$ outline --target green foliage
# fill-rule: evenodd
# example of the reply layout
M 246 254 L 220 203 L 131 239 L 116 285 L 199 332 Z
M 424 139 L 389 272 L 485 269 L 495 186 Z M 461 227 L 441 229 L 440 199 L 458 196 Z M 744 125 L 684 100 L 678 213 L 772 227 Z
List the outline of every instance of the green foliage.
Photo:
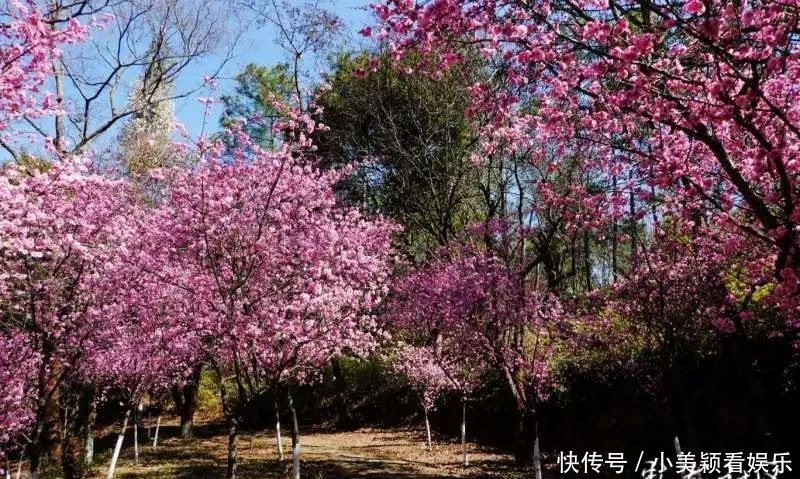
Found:
M 196 413 L 201 417 L 208 418 L 220 418 L 222 413 L 222 408 L 219 395 L 219 378 L 216 373 L 208 369 L 204 369 L 201 375 L 200 384 L 198 389 L 197 402 L 197 409 Z
M 286 396 L 286 387 L 291 387 L 293 399 L 301 425 L 333 425 L 344 428 L 370 425 L 395 426 L 413 421 L 420 412 L 419 403 L 415 393 L 402 378 L 398 378 L 387 360 L 377 355 L 366 358 L 343 356 L 330 362 L 310 384 L 302 385 L 295 384 L 283 385 L 277 390 L 268 390 L 245 405 L 241 412 L 245 423 L 253 426 L 269 428 L 274 424 L 274 403 L 276 392 L 283 423 L 289 424 Z
M 376 59 L 366 54 L 342 54 L 335 59 L 331 73 L 326 79 L 330 87 L 318 91 L 318 103 L 323 109 L 321 120 L 329 129 L 315 137 L 320 155 L 326 166 L 357 165 L 356 171 L 341 185 L 339 193 L 349 202 L 391 217 L 403 224 L 405 249 L 409 257 L 420 259 L 433 248 L 449 243 L 462 228 L 476 219 L 477 167 L 468 159 L 476 140 L 473 126 L 464 113 L 469 104 L 469 97 L 463 86 L 474 82 L 480 72 L 478 67 L 468 64 L 447 72 L 437 79 L 407 74 L 394 67 L 385 53 Z
M 333 61 L 332 72 L 324 79 L 328 86 L 318 88 L 315 99 L 322 108 L 320 122 L 328 128 L 316 132 L 315 140 L 323 167 L 355 166 L 355 172 L 340 184 L 338 193 L 348 202 L 393 218 L 404 226 L 403 248 L 410 258 L 422 259 L 432 249 L 449 243 L 463 227 L 481 217 L 477 186 L 478 168 L 470 162 L 469 156 L 476 140 L 473 126 L 464 114 L 469 104 L 469 95 L 462 86 L 473 83 L 482 72 L 478 62 L 455 68 L 437 79 L 408 75 L 393 67 L 387 55 L 382 55 L 378 66 L 369 54 L 339 54 Z M 238 75 L 235 93 L 222 97 L 226 110 L 223 124 L 245 119 L 247 132 L 262 146 L 273 147 L 281 140 L 272 130 L 273 123 L 281 117 L 272 104 L 273 99 L 286 100 L 296 95 L 296 83 L 289 65 L 281 63 L 271 67 L 250 64 Z M 369 68 L 375 71 L 364 75 Z
M 270 67 L 249 64 L 236 78 L 237 85 L 233 94 L 223 96 L 222 100 L 225 106 L 225 115 L 222 120 L 223 127 L 233 121 L 246 120 L 246 129 L 252 139 L 262 146 L 273 147 L 279 139 L 275 135 L 272 131 L 272 127 L 275 121 L 280 119 L 280 115 L 272 105 L 274 99 L 286 101 L 295 94 L 295 84 L 289 64 L 281 63 Z

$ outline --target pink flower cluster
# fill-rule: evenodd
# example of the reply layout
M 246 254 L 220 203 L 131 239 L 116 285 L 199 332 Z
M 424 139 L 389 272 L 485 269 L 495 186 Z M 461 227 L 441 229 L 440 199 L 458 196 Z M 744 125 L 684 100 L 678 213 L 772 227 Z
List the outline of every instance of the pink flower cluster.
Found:
M 145 393 L 177 383 L 200 361 L 235 370 L 238 384 L 287 380 L 308 381 L 331 358 L 343 353 L 368 354 L 386 335 L 372 314 L 386 293 L 393 257 L 390 238 L 398 227 L 384 219 L 371 217 L 337 203 L 333 188 L 345 172 L 317 170 L 310 134 L 323 127 L 301 108 L 281 104 L 283 141 L 278 151 L 266 151 L 253 144 L 241 128 L 234 126 L 213 142 L 202 139 L 182 152 L 202 160 L 196 168 L 152 173 L 147 192 L 131 182 L 101 174 L 87 158 L 60 158 L 42 165 L 5 164 L 0 174 L 0 401 L 0 452 L 22 438 L 39 446 L 46 410 L 60 391 L 89 383 L 101 390 L 112 387 L 126 390 L 133 404 Z M 3 141 L 20 137 L 9 129 L 20 118 L 60 113 L 40 89 L 47 81 L 61 45 L 81 39 L 86 29 L 74 23 L 53 29 L 32 2 L 12 1 L 0 8 L 0 128 Z
M 286 143 L 279 152 L 266 151 L 249 141 L 240 129 L 230 131 L 235 147 L 229 156 L 222 147 L 207 148 L 205 162 L 195 171 L 182 171 L 173 179 L 168 196 L 150 219 L 148 239 L 153 246 L 143 269 L 157 273 L 175 296 L 183 296 L 196 310 L 192 315 L 193 327 L 205 354 L 218 363 L 234 364 L 249 375 L 269 381 L 310 378 L 310 373 L 344 351 L 366 355 L 384 335 L 371 313 L 385 293 L 392 260 L 390 238 L 397 227 L 379 218 L 369 218 L 354 209 L 338 206 L 332 187 L 340 179 L 342 172 L 317 170 L 297 153 L 297 144 Z
M 0 140 L 7 143 L 18 139 L 11 134 L 11 127 L 23 118 L 36 118 L 46 114 L 59 113 L 61 106 L 56 103 L 53 96 L 42 89 L 52 73 L 53 63 L 59 56 L 63 45 L 83 40 L 87 34 L 87 28 L 76 21 L 71 21 L 62 27 L 53 29 L 33 0 L 10 0 L 0 7 Z
M 525 376 L 525 384 L 531 384 L 540 397 L 546 395 L 551 383 L 550 361 L 559 343 L 559 327 L 566 317 L 558 301 L 553 297 L 522 284 L 517 274 L 497 258 L 483 252 L 466 249 L 442 257 L 427 267 L 411 273 L 397 284 L 389 305 L 388 320 L 403 334 L 423 342 L 422 349 L 414 350 L 417 354 L 403 356 L 403 371 L 418 370 L 406 376 L 424 380 L 432 364 L 422 358 L 432 358 L 451 384 L 450 388 L 467 394 L 479 384 L 484 369 L 491 368 L 507 376 Z M 434 374 L 432 383 L 436 385 L 438 374 Z
M 449 378 L 458 376 L 458 364 L 444 363 L 437 353 L 436 348 L 431 346 L 415 346 L 401 343 L 397 347 L 392 362 L 393 367 L 408 380 L 418 393 L 422 407 L 427 412 L 435 410 L 437 398 L 445 391 L 457 389 L 457 385 Z
M 112 374 L 113 368 L 126 368 L 131 357 L 145 353 L 131 344 L 142 338 L 131 324 L 143 324 L 145 320 L 131 312 L 132 303 L 137 300 L 128 278 L 119 271 L 126 265 L 121 254 L 132 239 L 138 237 L 134 219 L 139 212 L 131 188 L 124 182 L 98 175 L 85 160 L 75 159 L 51 164 L 42 172 L 9 165 L 0 177 L 0 295 L 4 312 L 2 339 L 19 346 L 9 354 L 26 351 L 26 361 L 9 362 L 3 372 L 11 377 L 20 410 L 0 408 L 0 428 L 7 430 L 19 429 L 19 418 L 33 416 L 41 406 L 40 400 L 51 398 L 62 384 L 81 381 L 96 382 L 103 386 L 128 387 L 126 374 Z M 128 348 L 132 355 L 120 357 L 120 347 Z M 161 373 L 161 369 L 148 372 L 148 379 Z
M 33 399 L 30 394 L 35 380 L 35 375 L 40 359 L 31 346 L 29 336 L 21 332 L 15 332 L 8 336 L 0 335 L 0 412 L 0 451 L 11 446 L 11 442 L 21 433 L 27 431 L 33 421 L 33 416 L 30 404 Z
M 773 1 L 739 3 L 720 0 L 663 3 L 540 0 L 522 1 L 468 0 L 439 0 L 420 2 L 385 0 L 373 6 L 380 23 L 369 33 L 389 43 L 396 59 L 414 51 L 413 58 L 420 58 L 419 70 L 434 75 L 465 58 L 463 44 L 473 45 L 502 72 L 503 81 L 472 86 L 473 104 L 466 113 L 484 124 L 483 157 L 504 152 L 540 152 L 545 171 L 561 171 L 567 161 L 598 180 L 593 191 L 577 191 L 567 200 L 585 200 L 585 206 L 607 218 L 619 217 L 624 207 L 623 197 L 633 197 L 631 216 L 676 214 L 689 224 L 699 213 L 727 235 L 755 238 L 764 248 L 758 251 L 771 262 L 774 287 L 771 301 L 781 308 L 789 325 L 796 325 L 800 316 L 800 289 L 796 286 L 800 268 L 800 119 L 800 54 L 795 34 L 800 26 L 797 3 Z M 603 221 L 590 221 L 587 226 L 598 227 Z

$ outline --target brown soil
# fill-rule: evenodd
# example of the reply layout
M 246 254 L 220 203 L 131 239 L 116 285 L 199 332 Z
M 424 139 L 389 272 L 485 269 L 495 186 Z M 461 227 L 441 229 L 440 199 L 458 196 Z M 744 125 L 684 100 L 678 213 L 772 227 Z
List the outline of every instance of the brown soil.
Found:
M 471 443 L 467 443 L 469 466 L 462 465 L 461 443 L 435 436 L 432 452 L 426 449 L 423 430 L 405 429 L 364 429 L 345 432 L 323 431 L 301 431 L 301 477 L 317 479 L 348 478 L 406 478 L 519 478 L 531 475 L 515 467 L 510 456 Z M 144 430 L 139 430 L 140 446 L 139 466 L 133 460 L 132 433 L 130 429 L 118 465 L 116 477 L 120 479 L 141 479 L 194 478 L 223 479 L 226 471 L 227 438 L 225 427 L 208 423 L 195 428 L 195 439 L 183 440 L 177 437 L 178 426 L 175 420 L 162 423 L 158 448 L 153 449 Z M 291 444 L 288 435 L 283 438 L 286 461 L 279 461 L 274 431 L 245 431 L 240 435 L 238 448 L 239 458 L 238 476 L 242 479 L 253 478 L 290 478 L 291 460 Z M 104 479 L 114 437 L 109 436 L 98 445 L 98 464 L 91 478 Z

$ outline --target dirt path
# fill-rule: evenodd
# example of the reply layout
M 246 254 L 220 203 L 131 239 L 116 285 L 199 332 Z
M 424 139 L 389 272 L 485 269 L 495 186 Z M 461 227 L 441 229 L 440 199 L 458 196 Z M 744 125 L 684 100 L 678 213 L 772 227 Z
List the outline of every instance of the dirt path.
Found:
M 409 429 L 361 429 L 347 432 L 307 432 L 301 436 L 302 477 L 315 479 L 358 478 L 386 479 L 390 478 L 425 479 L 464 477 L 475 478 L 522 478 L 524 474 L 514 467 L 511 457 L 468 443 L 469 467 L 461 465 L 461 445 L 436 437 L 433 451 L 426 451 L 422 432 Z M 176 438 L 177 424 L 167 423 L 162 429 L 158 448 L 154 451 L 147 440 L 146 431 L 140 431 L 140 460 L 138 466 L 133 463 L 133 449 L 129 442 L 133 435 L 129 432 L 118 467 L 117 479 L 170 479 L 174 478 L 223 479 L 225 475 L 227 437 L 223 427 L 207 425 L 196 428 L 196 437 L 190 441 Z M 282 462 L 278 460 L 275 439 L 271 431 L 243 432 L 239 441 L 239 475 L 240 479 L 257 478 L 280 478 L 289 477 L 290 460 Z M 100 449 L 99 463 L 92 477 L 99 479 L 104 477 L 109 454 L 107 449 Z M 284 437 L 284 449 L 288 456 L 291 450 L 290 439 Z

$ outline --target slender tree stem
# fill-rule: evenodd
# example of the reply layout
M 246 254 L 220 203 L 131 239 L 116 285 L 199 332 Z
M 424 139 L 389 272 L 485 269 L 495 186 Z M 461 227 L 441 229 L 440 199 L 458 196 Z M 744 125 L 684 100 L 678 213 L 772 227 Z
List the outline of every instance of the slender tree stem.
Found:
M 154 433 L 153 442 L 153 449 L 157 448 L 159 434 L 161 419 L 161 415 L 157 416 L 157 421 Z
M 107 479 L 113 479 L 115 471 L 116 466 L 122 446 L 124 439 L 125 432 L 127 428 L 132 409 L 133 408 L 128 408 L 125 413 L 121 428 L 115 446 L 111 460 L 109 466 L 107 475 Z
M 274 401 L 274 405 L 276 424 L 276 437 L 277 447 L 279 458 L 282 462 L 284 459 L 284 454 L 281 435 L 280 412 L 279 408 L 277 394 Z
M 464 466 L 468 466 L 469 464 L 466 441 L 466 397 L 462 397 L 462 414 L 461 433 L 461 437 L 463 456 L 463 462 Z
M 432 447 L 431 432 L 429 419 L 428 414 L 428 410 L 426 407 L 424 410 L 424 416 L 426 429 L 427 439 L 427 445 L 428 451 L 432 451 Z
M 296 411 L 293 401 L 291 390 L 287 387 L 287 398 L 292 421 L 292 454 L 293 458 L 292 475 L 293 479 L 300 479 L 300 451 L 299 430 Z

